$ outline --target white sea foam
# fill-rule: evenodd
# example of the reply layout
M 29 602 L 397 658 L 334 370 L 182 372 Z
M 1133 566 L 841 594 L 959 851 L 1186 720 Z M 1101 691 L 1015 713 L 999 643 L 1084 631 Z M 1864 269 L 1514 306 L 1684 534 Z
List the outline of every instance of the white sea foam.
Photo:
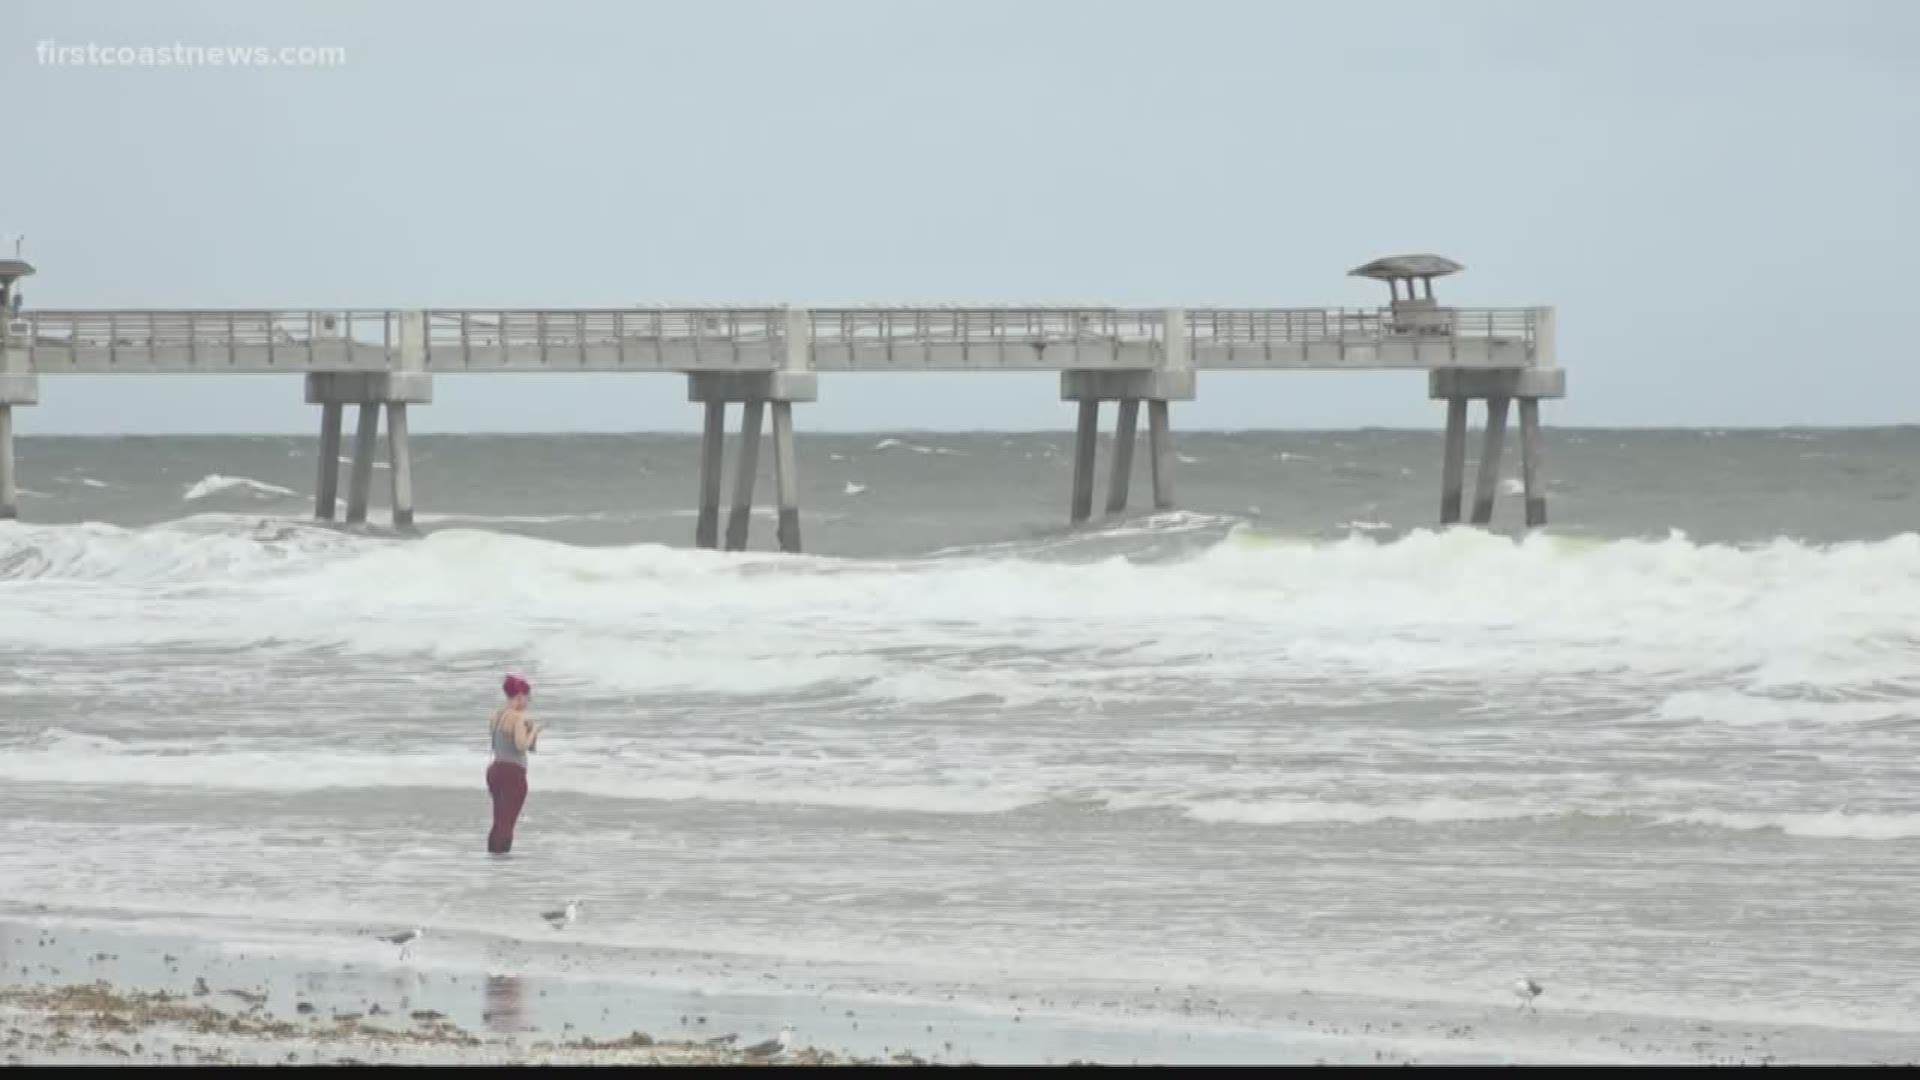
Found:
M 920 454 L 955 455 L 961 453 L 948 448 L 916 444 L 895 438 L 886 438 L 875 444 L 874 450 L 903 449 Z
M 16 783 L 292 793 L 338 790 L 435 790 L 472 792 L 485 759 L 472 753 L 438 752 L 387 753 L 319 750 L 206 750 L 187 740 L 145 743 L 142 749 L 70 734 L 38 740 L 39 746 L 14 747 L 0 757 L 0 779 Z M 1029 805 L 1044 796 L 1034 791 L 982 789 L 974 777 L 961 777 L 959 782 L 892 782 L 884 776 L 847 777 L 838 769 L 823 768 L 809 780 L 799 762 L 736 763 L 729 772 L 710 762 L 575 755 L 540 762 L 541 791 L 621 800 L 675 802 L 694 801 L 949 814 L 993 814 Z
M 1501 821 L 1551 816 L 1539 807 L 1448 798 L 1438 798 L 1412 802 L 1366 803 L 1296 799 L 1264 801 L 1238 800 L 1201 800 L 1185 808 L 1186 815 L 1201 821 L 1272 825 L 1323 824 L 1371 824 L 1390 821 L 1417 824 Z
M 1702 826 L 1739 831 L 1769 831 L 1802 838 L 1880 841 L 1920 838 L 1920 813 L 1850 813 L 1840 810 L 1817 813 L 1778 812 L 1774 813 L 1697 810 L 1663 815 L 1659 819 L 1665 823 Z
M 1816 716 L 1848 687 L 1911 683 L 1912 610 L 1920 606 L 1920 537 L 1818 547 L 1783 541 L 1748 549 L 1694 543 L 1679 535 L 1656 541 L 1580 541 L 1538 535 L 1519 543 L 1471 530 L 1415 531 L 1388 543 L 1357 536 L 1323 544 L 1244 532 L 1178 560 L 1134 563 L 1118 555 L 1078 564 L 1030 559 L 1055 541 L 950 552 L 940 559 L 860 562 L 766 553 L 730 554 L 648 545 L 599 549 L 462 529 L 403 543 L 287 524 L 266 538 L 214 518 L 134 531 L 107 526 L 0 525 L 0 582 L 11 582 L 9 603 L 0 609 L 0 641 L 86 645 L 185 643 L 242 646 L 268 639 L 382 653 L 483 651 L 575 653 L 574 673 L 612 687 L 657 687 L 632 673 L 636 658 L 708 665 L 712 685 L 794 688 L 805 683 L 761 670 L 816 666 L 817 682 L 881 676 L 861 661 L 837 661 L 912 631 L 937 647 L 1111 648 L 1206 640 L 1212 675 L 1283 672 L 1292 677 L 1532 679 L 1544 673 L 1631 672 L 1633 680 L 1723 675 L 1780 698 L 1810 687 L 1829 696 L 1805 704 Z M 1109 542 L 1194 528 L 1195 520 L 1172 517 L 1107 533 Z M 123 586 L 178 586 L 131 606 Z M 672 641 L 695 643 L 674 656 Z
M 194 501 L 227 492 L 241 493 L 256 498 L 273 498 L 298 496 L 297 492 L 285 487 L 243 477 L 230 477 L 212 473 L 191 485 L 183 496 L 186 501 Z

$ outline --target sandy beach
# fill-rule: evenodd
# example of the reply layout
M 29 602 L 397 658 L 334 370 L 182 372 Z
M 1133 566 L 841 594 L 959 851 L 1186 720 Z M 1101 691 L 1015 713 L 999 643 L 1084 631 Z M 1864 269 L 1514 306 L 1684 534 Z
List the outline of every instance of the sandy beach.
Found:
M 660 956 L 673 978 L 651 980 L 612 973 L 607 965 L 635 960 L 584 948 L 572 973 L 532 975 L 477 970 L 465 962 L 400 961 L 390 948 L 370 941 L 362 959 L 333 958 L 266 939 L 232 943 L 120 929 L 49 913 L 0 923 L 6 979 L 0 991 L 0 1057 L 10 1064 L 159 1063 L 653 1064 L 1370 1063 L 1655 1063 L 1734 1064 L 1911 1062 L 1917 1048 L 1906 1033 L 1685 1020 L 1553 1009 L 1550 995 L 1532 1011 L 1504 1003 L 1473 1007 L 1371 1001 L 1304 993 L 1281 1014 L 1273 1000 L 1236 1000 L 1169 987 L 1110 992 L 1099 1001 L 1003 988 L 997 1003 L 957 985 L 935 1007 L 925 986 L 909 1000 L 893 985 L 834 976 L 809 988 L 774 968 L 757 972 L 765 992 L 739 988 L 750 973 L 722 957 Z M 787 1022 L 797 1027 L 794 1049 L 778 1055 L 753 1055 L 742 1049 L 772 1036 Z

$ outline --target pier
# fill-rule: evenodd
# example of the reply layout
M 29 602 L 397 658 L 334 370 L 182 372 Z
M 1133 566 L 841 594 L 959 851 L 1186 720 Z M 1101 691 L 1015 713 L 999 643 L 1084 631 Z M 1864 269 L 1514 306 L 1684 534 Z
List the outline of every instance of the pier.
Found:
M 695 545 L 739 551 L 747 546 L 763 427 L 771 426 L 777 547 L 786 552 L 802 550 L 794 405 L 817 400 L 821 373 L 884 371 L 1059 371 L 1061 399 L 1077 407 L 1068 521 L 1078 525 L 1092 518 L 1102 406 L 1117 405 L 1105 512 L 1125 512 L 1142 404 L 1146 412 L 1152 503 L 1157 510 L 1175 506 L 1171 403 L 1194 400 L 1200 370 L 1427 370 L 1430 398 L 1446 404 L 1438 518 L 1443 526 L 1462 522 L 1470 402 L 1484 401 L 1486 418 L 1471 510 L 1472 524 L 1492 522 L 1508 418 L 1517 403 L 1525 525 L 1546 525 L 1538 403 L 1565 396 L 1565 372 L 1557 365 L 1552 307 L 1453 308 L 1434 300 L 1433 280 L 1463 268 L 1437 255 L 1381 258 L 1349 272 L 1388 284 L 1391 301 L 1381 308 L 746 307 L 499 310 L 22 310 L 17 282 L 35 270 L 20 259 L 0 263 L 0 519 L 18 516 L 13 410 L 37 403 L 41 376 L 116 373 L 283 373 L 303 375 L 307 402 L 320 407 L 320 445 L 314 516 L 325 522 L 340 517 L 340 455 L 348 406 L 357 407 L 343 521 L 365 522 L 384 415 L 393 526 L 411 529 L 415 512 L 408 410 L 431 403 L 435 377 L 474 372 L 635 372 L 685 375 L 689 400 L 704 409 Z M 727 528 L 720 530 L 728 411 L 739 405 Z

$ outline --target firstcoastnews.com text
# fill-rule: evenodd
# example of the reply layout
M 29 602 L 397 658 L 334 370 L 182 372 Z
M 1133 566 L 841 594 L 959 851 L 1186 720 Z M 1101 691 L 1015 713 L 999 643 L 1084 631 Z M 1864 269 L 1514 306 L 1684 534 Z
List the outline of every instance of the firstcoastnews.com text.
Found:
M 103 45 L 92 41 L 82 45 L 64 45 L 49 40 L 36 43 L 36 57 L 42 66 L 101 67 L 217 67 L 240 68 L 307 67 L 338 67 L 346 64 L 346 49 L 338 46 L 276 46 L 167 44 L 163 45 Z

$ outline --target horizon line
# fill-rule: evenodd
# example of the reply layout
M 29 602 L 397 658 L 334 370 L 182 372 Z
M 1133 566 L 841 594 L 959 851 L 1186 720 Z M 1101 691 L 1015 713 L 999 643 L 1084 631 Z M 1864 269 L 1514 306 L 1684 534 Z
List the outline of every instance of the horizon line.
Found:
M 1816 424 L 1624 425 L 1543 425 L 1543 432 L 1605 433 L 1614 432 L 1849 432 L 1896 431 L 1920 427 L 1920 421 L 1905 423 Z M 498 437 L 623 436 L 647 435 L 703 437 L 699 428 L 563 429 L 472 429 L 448 431 L 420 430 L 417 426 L 411 434 L 417 438 L 464 437 Z M 191 438 L 318 438 L 297 430 L 246 431 L 242 430 L 210 430 L 202 431 L 99 431 L 16 433 L 18 440 L 44 439 Z M 911 427 L 823 429 L 805 430 L 796 428 L 795 437 L 894 435 L 1075 435 L 1073 426 L 1054 428 L 936 428 Z M 1402 434 L 1445 434 L 1441 426 L 1364 425 L 1338 428 L 1252 428 L 1200 427 L 1175 430 L 1176 443 L 1181 435 L 1249 435 L 1253 434 L 1328 435 L 1376 432 Z M 1468 430 L 1484 430 L 1484 425 L 1471 425 Z M 1109 438 L 1112 433 L 1103 429 L 1100 434 Z

